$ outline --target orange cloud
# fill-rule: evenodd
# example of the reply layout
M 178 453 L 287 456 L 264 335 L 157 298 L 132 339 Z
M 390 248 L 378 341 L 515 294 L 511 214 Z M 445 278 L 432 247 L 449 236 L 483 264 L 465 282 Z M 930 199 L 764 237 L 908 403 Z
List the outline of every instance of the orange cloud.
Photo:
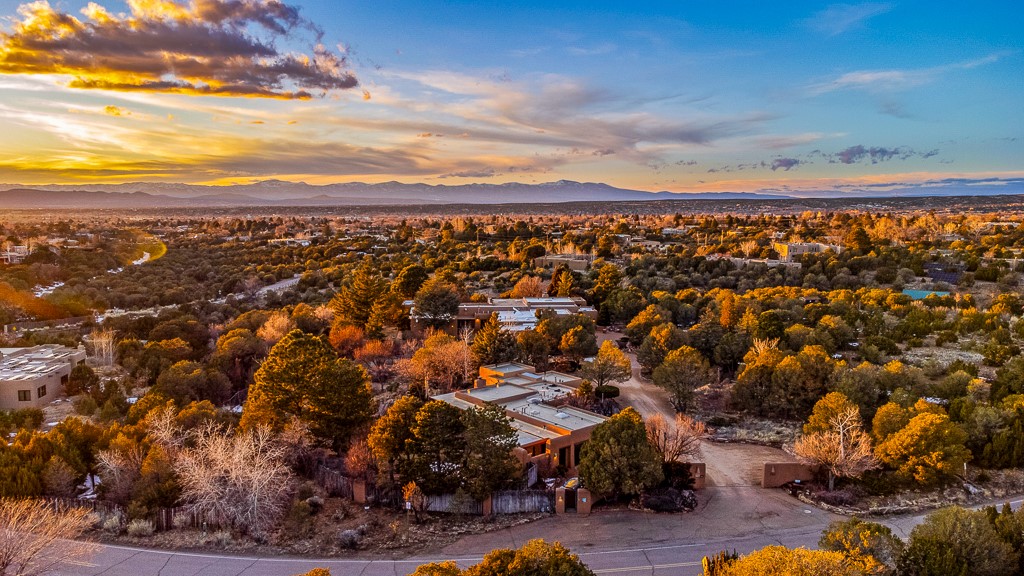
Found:
M 348 69 L 345 57 L 330 51 L 318 42 L 310 48 L 311 55 L 279 51 L 274 42 L 294 39 L 296 29 L 305 29 L 319 37 L 319 29 L 299 15 L 299 10 L 278 0 L 193 0 L 186 5 L 174 0 L 128 0 L 130 14 L 113 14 L 92 1 L 82 11 L 85 21 L 51 7 L 47 0 L 39 0 L 19 6 L 11 33 L 0 32 L 0 74 L 52 74 L 72 76 L 68 85 L 73 88 L 295 99 L 307 99 L 334 89 L 351 89 L 359 82 Z M 265 32 L 258 37 L 249 31 L 256 29 Z

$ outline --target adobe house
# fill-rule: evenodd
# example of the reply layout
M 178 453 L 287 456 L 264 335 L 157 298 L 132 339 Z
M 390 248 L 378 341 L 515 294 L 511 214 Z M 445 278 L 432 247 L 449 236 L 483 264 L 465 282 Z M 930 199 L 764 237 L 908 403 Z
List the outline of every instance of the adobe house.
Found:
M 51 402 L 61 394 L 74 366 L 85 363 L 87 353 L 81 348 L 77 349 L 51 344 L 25 348 L 0 348 L 0 410 L 13 410 L 25 408 L 39 408 Z
M 557 372 L 536 372 L 532 366 L 512 362 L 482 367 L 475 388 L 435 396 L 434 399 L 446 402 L 461 409 L 468 409 L 490 404 L 501 406 L 512 419 L 519 436 L 517 455 L 525 466 L 532 462 L 541 467 L 553 467 L 564 466 L 569 474 L 574 474 L 582 447 L 590 437 L 594 428 L 606 420 L 604 416 L 585 410 L 564 405 L 583 380 L 574 376 Z

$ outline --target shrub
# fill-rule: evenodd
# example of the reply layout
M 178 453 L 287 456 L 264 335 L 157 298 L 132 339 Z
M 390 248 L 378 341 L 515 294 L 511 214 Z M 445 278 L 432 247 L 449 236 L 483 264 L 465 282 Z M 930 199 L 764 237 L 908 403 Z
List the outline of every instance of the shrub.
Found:
M 617 397 L 620 395 L 620 391 L 618 387 L 611 385 L 604 385 L 595 387 L 594 394 L 597 398 L 606 399 L 612 399 Z
M 695 494 L 690 490 L 677 490 L 673 488 L 660 488 L 644 493 L 641 497 L 641 504 L 644 508 L 652 510 L 656 512 L 677 512 L 694 509 L 698 503 Z
M 134 537 L 148 537 L 153 535 L 156 530 L 152 521 L 141 519 L 135 519 L 128 523 L 126 530 L 128 535 Z
M 118 534 L 122 531 L 123 525 L 123 519 L 120 514 L 115 514 L 106 518 L 103 522 L 102 526 L 103 530 L 112 534 Z
M 233 538 L 231 532 L 227 530 L 220 530 L 203 537 L 200 541 L 204 545 L 209 544 L 223 548 L 233 544 Z
M 851 506 L 857 503 L 859 499 L 857 494 L 853 491 L 848 489 L 839 489 L 831 491 L 823 491 L 815 493 L 814 497 L 821 502 L 827 505 L 834 506 Z
M 339 544 L 346 549 L 356 549 L 360 544 L 362 537 L 359 531 L 348 529 L 340 532 L 339 537 Z
M 91 416 L 98 410 L 98 406 L 95 400 L 90 396 L 80 396 L 73 401 L 73 405 L 76 413 L 83 416 Z

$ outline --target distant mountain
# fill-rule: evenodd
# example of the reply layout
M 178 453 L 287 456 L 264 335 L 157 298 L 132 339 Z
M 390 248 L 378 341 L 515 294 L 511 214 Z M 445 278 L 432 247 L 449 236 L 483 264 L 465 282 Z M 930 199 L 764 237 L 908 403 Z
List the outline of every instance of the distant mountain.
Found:
M 389 182 L 375 184 L 359 183 L 346 183 L 317 186 L 301 182 L 295 183 L 275 180 L 226 186 L 211 186 L 163 183 L 145 183 L 25 186 L 0 184 L 0 208 L 17 209 L 48 208 L 130 208 L 276 206 L 313 206 L 438 204 L 494 204 L 549 203 L 600 201 L 641 201 L 683 199 L 703 200 L 786 199 L 792 196 L 775 194 L 718 192 L 697 193 L 651 192 L 617 188 L 603 183 L 583 183 L 564 180 L 540 184 L 507 183 L 503 184 L 432 185 Z

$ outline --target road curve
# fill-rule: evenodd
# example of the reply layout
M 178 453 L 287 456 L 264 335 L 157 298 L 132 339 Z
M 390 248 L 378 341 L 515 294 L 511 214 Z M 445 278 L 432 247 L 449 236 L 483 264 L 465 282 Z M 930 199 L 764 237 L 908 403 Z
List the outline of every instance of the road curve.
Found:
M 511 535 L 513 542 L 502 542 L 502 532 L 473 536 L 451 546 L 447 550 L 466 550 L 465 554 L 455 554 L 405 558 L 370 557 L 346 559 L 334 558 L 257 557 L 238 555 L 155 550 L 113 545 L 100 545 L 93 556 L 84 561 L 67 562 L 56 573 L 71 576 L 286 576 L 304 573 L 315 567 L 329 568 L 334 576 L 402 576 L 411 574 L 419 564 L 450 559 L 464 567 L 478 562 L 490 547 L 517 546 L 527 539 L 534 537 L 566 541 L 551 531 L 564 532 L 572 542 L 577 540 L 581 532 L 599 536 L 598 527 L 604 532 L 632 532 L 634 540 L 646 539 L 647 544 L 593 550 L 585 544 L 569 546 L 596 574 L 671 576 L 699 575 L 701 557 L 726 549 L 745 553 L 770 545 L 815 548 L 828 519 L 811 510 L 816 521 L 800 527 L 765 530 L 741 536 L 732 536 L 723 533 L 703 538 L 659 538 L 660 526 L 650 522 L 651 518 L 668 519 L 666 523 L 693 524 L 691 515 L 655 515 L 638 512 L 616 511 L 583 517 L 563 516 L 541 521 L 537 530 L 529 530 L 530 524 Z M 881 521 L 904 538 L 928 513 L 887 518 Z M 1011 501 L 1017 509 L 1024 501 L 1017 497 Z M 1002 504 L 1003 499 L 991 503 Z

